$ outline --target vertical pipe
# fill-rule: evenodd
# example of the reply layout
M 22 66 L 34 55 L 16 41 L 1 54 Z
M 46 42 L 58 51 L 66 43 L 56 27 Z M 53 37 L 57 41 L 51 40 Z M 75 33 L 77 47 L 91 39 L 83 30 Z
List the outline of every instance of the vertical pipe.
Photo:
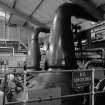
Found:
M 4 88 L 3 92 L 4 90 L 3 99 L 3 105 L 5 105 L 5 100 L 6 94 L 7 82 L 7 75 L 5 75 L 4 78 L 4 87 L 2 88 Z
M 62 59 L 64 60 L 65 64 L 64 63 L 65 68 L 63 69 L 73 69 L 77 68 L 77 66 L 74 48 L 74 43 L 73 36 L 71 28 L 71 16 L 75 16 L 79 18 L 82 18 L 90 20 L 97 21 L 97 19 L 92 16 L 86 11 L 85 10 L 84 8 L 80 6 L 75 4 L 74 4 L 67 3 L 63 4 L 56 10 L 52 25 L 51 30 L 50 40 L 49 41 L 50 45 L 49 50 L 49 54 L 48 61 L 50 66 L 58 66 L 62 65 Z
M 4 30 L 4 37 L 6 40 L 6 10 L 5 12 L 5 19 Z
M 49 43 L 50 41 L 49 53 L 48 62 L 49 60 L 49 65 L 52 66 L 58 66 L 62 65 L 62 60 L 63 60 L 65 68 L 66 69 L 70 69 L 77 68 L 76 59 L 75 60 L 74 44 L 73 37 L 71 29 L 71 22 L 70 17 L 71 17 L 69 13 L 71 5 L 72 4 L 67 5 L 69 4 L 65 4 L 63 5 L 57 9 L 56 14 L 55 12 L 55 17 L 54 17 L 51 29 L 51 33 Z
M 32 66 L 36 68 L 40 68 L 40 52 L 38 38 L 38 33 L 39 35 L 38 29 L 36 29 L 32 36 L 31 41 L 31 42 L 28 54 L 28 61 L 27 59 L 28 63 L 28 66 Z M 35 70 L 36 70 L 36 69 L 35 68 Z
M 20 48 L 21 36 L 22 27 L 23 26 L 19 25 L 19 48 Z
M 26 86 L 26 82 L 27 84 L 26 79 L 26 75 L 27 73 L 28 72 L 24 71 L 24 100 L 23 100 L 25 104 L 26 104 L 26 103 L 28 100 L 28 88 Z
M 10 37 L 10 33 L 9 26 L 7 28 L 8 32 L 7 30 L 7 35 L 8 37 L 6 38 L 10 39 L 9 35 Z
M 95 70 L 96 69 L 92 68 L 92 94 L 91 101 L 92 99 L 91 103 L 93 104 L 90 105 L 94 105 L 94 93 L 95 95 L 94 88 L 95 85 L 94 80 Z
M 40 62 L 41 58 L 40 51 L 40 47 L 38 37 L 40 32 L 42 32 L 49 33 L 49 29 L 47 29 L 40 27 L 41 28 L 36 28 L 36 29 L 33 34 L 31 39 L 30 50 L 29 48 L 28 59 L 28 63 L 29 61 L 28 66 L 32 66 L 37 69 L 34 70 L 41 68 L 40 67 Z

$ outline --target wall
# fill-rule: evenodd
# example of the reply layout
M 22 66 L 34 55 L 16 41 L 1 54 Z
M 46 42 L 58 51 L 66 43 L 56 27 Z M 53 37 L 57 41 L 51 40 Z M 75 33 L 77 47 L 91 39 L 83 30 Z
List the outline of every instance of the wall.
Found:
M 27 44 L 28 44 L 32 34 L 32 31 L 29 30 L 21 27 L 20 26 L 16 26 L 12 27 L 6 26 L 6 32 L 5 29 L 5 23 L 2 21 L 0 21 L 0 39 L 4 39 L 15 40 L 19 40 L 24 43 Z

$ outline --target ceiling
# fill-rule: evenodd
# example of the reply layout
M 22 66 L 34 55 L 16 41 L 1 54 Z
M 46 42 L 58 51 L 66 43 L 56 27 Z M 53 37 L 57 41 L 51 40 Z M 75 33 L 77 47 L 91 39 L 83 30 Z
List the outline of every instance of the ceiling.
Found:
M 10 25 L 16 24 L 20 24 L 24 27 L 28 27 L 29 29 L 33 29 L 33 27 L 38 26 L 42 26 L 46 27 L 50 26 L 50 24 L 52 20 L 54 13 L 58 6 L 62 4 L 63 3 L 67 2 L 79 4 L 85 7 L 89 12 L 100 20 L 103 21 L 105 18 L 105 14 L 104 16 L 105 10 L 105 0 L 0 0 L 0 7 L 2 11 L 5 11 L 6 9 L 6 14 L 9 15 L 7 19 L 6 20 L 7 24 Z M 85 24 L 86 20 L 85 23 L 83 20 L 83 24 Z

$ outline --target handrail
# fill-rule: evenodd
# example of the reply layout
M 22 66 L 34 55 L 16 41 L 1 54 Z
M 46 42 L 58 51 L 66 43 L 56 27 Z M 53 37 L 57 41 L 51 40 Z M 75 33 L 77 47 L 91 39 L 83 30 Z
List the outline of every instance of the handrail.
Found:
M 87 93 L 76 94 L 64 95 L 66 96 L 52 97 L 52 96 L 48 98 L 45 98 L 41 99 L 43 98 L 32 100 L 27 100 L 29 101 L 25 100 L 24 101 L 10 102 L 4 104 L 6 105 L 20 103 L 26 103 L 39 102 L 48 101 L 60 99 L 65 98 L 75 97 L 80 96 L 92 95 L 92 105 L 94 105 L 94 95 L 97 94 L 105 93 L 105 91 L 96 91 L 95 93 L 94 88 L 95 90 L 94 85 L 94 72 L 97 71 L 101 71 L 99 70 L 103 71 L 104 70 L 105 72 L 105 69 L 89 69 L 81 70 L 75 69 L 77 70 L 62 70 L 48 71 L 43 71 L 45 70 L 41 71 L 32 71 L 28 70 L 21 72 L 18 72 L 19 73 L 21 74 L 22 73 L 25 75 L 27 74 L 28 73 L 33 73 L 31 74 L 36 73 L 59 73 L 63 72 L 61 73 L 70 72 L 79 72 L 83 71 L 87 72 L 91 71 L 92 78 L 92 82 L 91 80 L 92 84 L 91 87 L 92 85 L 92 90 L 91 91 Z M 8 73 L 7 70 L 4 74 L 8 75 L 8 74 L 13 73 L 13 74 L 17 72 L 9 72 L 11 73 Z M 25 76 L 24 76 L 24 81 L 26 81 L 26 76 Z M 24 85 L 24 89 L 25 87 L 27 85 Z

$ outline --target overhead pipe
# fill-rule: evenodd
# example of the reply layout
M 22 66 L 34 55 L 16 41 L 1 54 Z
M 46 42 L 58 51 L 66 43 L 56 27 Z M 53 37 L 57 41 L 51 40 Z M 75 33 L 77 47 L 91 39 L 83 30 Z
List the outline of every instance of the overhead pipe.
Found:
M 40 32 L 49 33 L 50 31 L 50 30 L 46 28 L 40 27 L 41 28 L 36 28 L 33 35 L 32 34 L 31 42 L 28 55 L 27 61 L 28 63 L 27 62 L 28 65 L 26 66 L 32 66 L 36 69 L 35 70 L 37 69 L 37 71 L 40 67 L 40 61 L 41 57 L 40 52 L 40 48 L 38 40 L 38 37 Z
M 56 11 L 53 21 L 51 29 L 51 33 L 49 41 L 50 45 L 49 48 L 49 53 L 48 62 L 51 67 L 58 66 L 60 66 L 62 62 L 62 58 L 63 60 L 63 64 L 64 62 L 65 69 L 73 69 L 77 68 L 76 58 L 75 56 L 73 35 L 71 29 L 71 16 L 74 16 L 78 18 L 81 18 L 97 22 L 98 20 L 98 19 L 94 17 L 86 11 L 85 10 L 84 8 L 76 4 L 64 3 L 66 4 L 61 5 Z

